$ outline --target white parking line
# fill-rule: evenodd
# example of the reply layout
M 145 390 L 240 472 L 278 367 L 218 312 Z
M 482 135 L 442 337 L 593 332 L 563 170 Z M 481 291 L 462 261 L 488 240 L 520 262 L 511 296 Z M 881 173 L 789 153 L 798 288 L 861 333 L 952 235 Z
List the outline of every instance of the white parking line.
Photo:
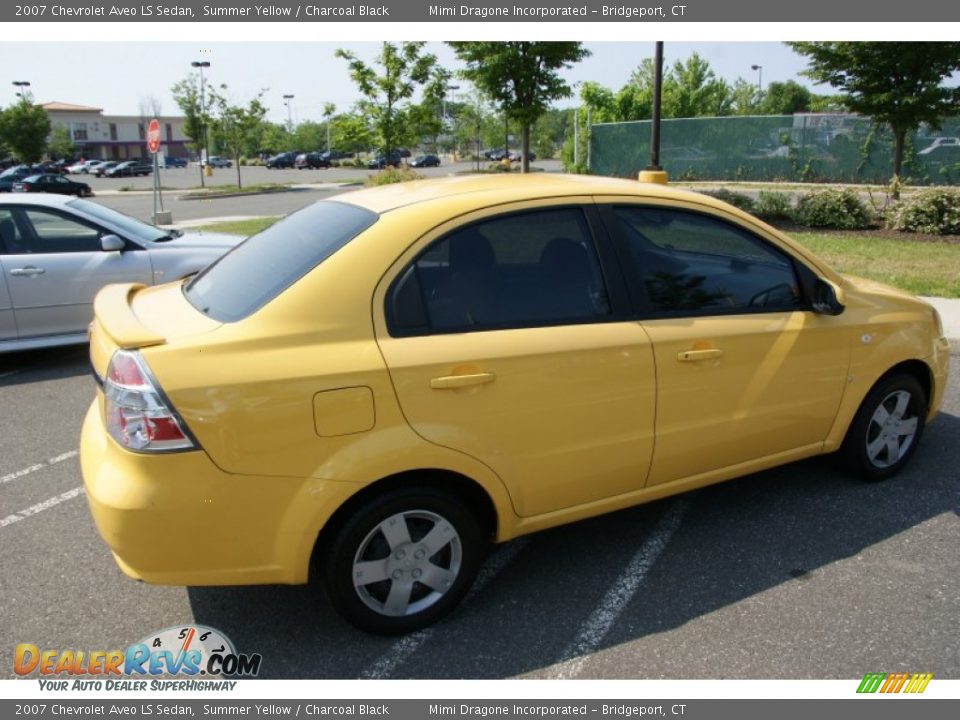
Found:
M 413 633 L 397 640 L 388 652 L 359 674 L 359 679 L 388 679 L 397 667 L 417 651 L 434 633 L 435 625 Z M 494 553 L 480 569 L 475 582 L 461 604 L 465 605 L 474 597 L 500 572 L 516 557 L 529 541 L 528 537 L 521 537 L 507 544 Z
M 692 502 L 687 496 L 674 502 L 661 519 L 651 534 L 631 559 L 621 575 L 611 587 L 580 629 L 577 635 L 561 655 L 561 660 L 548 671 L 547 677 L 554 679 L 565 679 L 577 677 L 591 654 L 596 650 L 635 594 L 679 527 L 683 516 Z
M 5 484 L 11 481 L 25 476 L 37 471 L 75 457 L 79 454 L 78 450 L 72 450 L 53 457 L 44 462 L 35 464 L 12 473 L 0 477 L 0 485 Z
M 84 492 L 83 487 L 77 487 L 29 507 L 16 513 L 0 519 L 0 528 L 6 527 L 79 496 Z

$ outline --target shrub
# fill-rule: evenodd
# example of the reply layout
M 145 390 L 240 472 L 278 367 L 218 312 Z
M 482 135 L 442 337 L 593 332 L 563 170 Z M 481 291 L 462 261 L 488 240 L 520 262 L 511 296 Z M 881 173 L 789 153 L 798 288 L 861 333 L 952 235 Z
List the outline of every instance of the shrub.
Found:
M 889 228 L 907 232 L 947 235 L 960 235 L 960 191 L 936 189 L 919 192 L 906 198 L 889 211 L 887 221 Z
M 807 193 L 799 199 L 794 216 L 795 222 L 811 227 L 846 229 L 852 230 L 870 227 L 873 221 L 872 213 L 852 189 L 829 189 Z
M 239 159 L 239 165 L 242 166 L 247 166 L 249 161 L 247 157 L 242 155 Z
M 759 195 L 754 205 L 754 214 L 761 218 L 771 220 L 784 219 L 788 219 L 792 217 L 793 213 L 789 194 L 780 192 L 768 191 L 760 191 Z
M 422 179 L 424 176 L 417 173 L 404 166 L 400 168 L 389 167 L 371 175 L 365 181 L 365 186 L 378 186 Z
M 755 204 L 753 199 L 747 194 L 735 192 L 725 188 L 720 188 L 715 190 L 705 190 L 700 192 L 732 205 L 746 212 L 752 212 Z

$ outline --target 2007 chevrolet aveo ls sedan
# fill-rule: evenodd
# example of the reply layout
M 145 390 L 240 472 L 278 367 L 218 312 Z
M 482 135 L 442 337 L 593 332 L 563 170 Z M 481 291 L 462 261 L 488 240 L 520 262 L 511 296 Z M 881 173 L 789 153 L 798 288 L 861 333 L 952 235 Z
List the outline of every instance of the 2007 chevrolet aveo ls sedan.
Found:
M 422 181 L 343 194 L 295 213 L 249 239 L 192 279 L 160 286 L 112 285 L 98 294 L 91 334 L 92 363 L 101 387 L 84 423 L 81 454 L 87 497 L 97 527 L 125 574 L 153 583 L 196 585 L 322 582 L 338 611 L 360 628 L 382 633 L 403 633 L 435 621 L 453 608 L 469 588 L 488 544 L 815 455 L 839 450 L 849 465 L 871 480 L 892 476 L 908 461 L 941 402 L 949 355 L 939 318 L 930 306 L 893 288 L 841 275 L 779 232 L 735 209 L 705 196 L 654 185 L 600 178 L 529 176 Z

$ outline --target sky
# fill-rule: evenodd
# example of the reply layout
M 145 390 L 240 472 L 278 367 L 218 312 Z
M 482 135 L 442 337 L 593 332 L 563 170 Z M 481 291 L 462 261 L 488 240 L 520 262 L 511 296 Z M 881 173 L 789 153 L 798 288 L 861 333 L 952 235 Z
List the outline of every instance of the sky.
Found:
M 227 85 L 230 99 L 243 105 L 265 87 L 264 103 L 270 108 L 268 118 L 279 123 L 288 120 L 282 95 L 293 94 L 289 112 L 293 121 L 320 120 L 325 101 L 335 103 L 338 111 L 346 111 L 360 97 L 350 80 L 345 60 L 334 57 L 334 50 L 341 46 L 368 60 L 377 53 L 379 42 L 220 42 L 216 43 L 174 42 L 127 43 L 123 42 L 0 42 L 0 67 L 6 77 L 6 95 L 0 94 L 0 107 L 16 101 L 14 81 L 28 81 L 35 103 L 57 101 L 102 108 L 107 115 L 140 115 L 141 102 L 151 97 L 159 100 L 162 114 L 181 114 L 170 93 L 171 86 L 191 73 L 190 61 L 205 60 L 212 64 L 205 74 L 207 82 Z M 762 65 L 762 84 L 792 79 L 822 93 L 830 88 L 818 88 L 800 74 L 807 62 L 781 42 L 666 42 L 665 65 L 688 58 L 695 51 L 708 60 L 717 75 L 732 83 L 739 77 L 757 83 L 759 73 L 750 66 Z M 586 42 L 593 55 L 563 74 L 570 83 L 594 81 L 618 90 L 644 58 L 653 56 L 653 41 L 634 42 Z M 460 67 L 448 45 L 431 41 L 427 47 L 446 68 Z M 468 83 L 457 81 L 464 93 Z

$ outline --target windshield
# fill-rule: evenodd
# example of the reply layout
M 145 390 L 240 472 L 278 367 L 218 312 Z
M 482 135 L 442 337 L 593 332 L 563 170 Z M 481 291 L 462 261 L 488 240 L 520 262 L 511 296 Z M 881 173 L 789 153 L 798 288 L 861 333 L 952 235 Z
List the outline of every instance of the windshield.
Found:
M 319 264 L 323 262 L 378 219 L 378 214 L 356 206 L 336 201 L 321 201 L 285 218 L 246 240 L 196 276 L 184 289 L 185 296 L 196 309 L 219 321 L 230 322 L 242 319 L 269 302 Z
M 93 202 L 78 199 L 68 202 L 68 206 L 96 220 L 108 223 L 133 239 L 145 242 L 153 242 L 168 239 L 170 235 L 169 231 L 154 227 L 132 217 Z

